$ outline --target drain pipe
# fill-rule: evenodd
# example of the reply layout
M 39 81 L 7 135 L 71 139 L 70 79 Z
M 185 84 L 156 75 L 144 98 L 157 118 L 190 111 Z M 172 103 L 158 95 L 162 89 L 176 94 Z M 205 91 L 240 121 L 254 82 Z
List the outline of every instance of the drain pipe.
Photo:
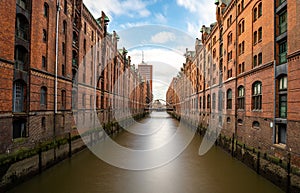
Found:
M 58 82 L 57 78 L 58 72 L 58 44 L 59 26 L 59 22 L 60 4 L 60 0 L 58 0 L 57 3 L 56 21 L 56 30 L 55 47 L 55 83 L 54 88 L 55 92 L 54 99 L 54 121 L 53 134 L 54 139 L 56 135 L 56 123 L 57 105 L 57 88 Z

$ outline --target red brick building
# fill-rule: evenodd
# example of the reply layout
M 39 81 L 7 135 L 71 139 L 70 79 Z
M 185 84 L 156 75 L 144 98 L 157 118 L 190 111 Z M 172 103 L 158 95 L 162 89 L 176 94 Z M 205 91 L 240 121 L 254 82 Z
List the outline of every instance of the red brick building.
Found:
M 42 1 L 22 0 L 5 0 L 0 2 L 1 25 L 0 34 L 0 128 L 0 153 L 12 151 L 21 147 L 31 148 L 41 142 L 63 136 L 68 133 L 76 134 L 76 125 L 77 121 L 89 122 L 96 108 L 97 117 L 103 125 L 114 121 L 114 114 L 124 108 L 130 108 L 131 114 L 123 112 L 120 116 L 124 118 L 143 113 L 146 99 L 144 95 L 147 85 L 145 86 L 137 72 L 131 69 L 130 58 L 126 56 L 126 50 L 118 51 L 117 46 L 118 36 L 115 31 L 111 34 L 106 31 L 109 20 L 105 13 L 98 19 L 94 18 L 81 0 L 46 0 Z M 116 80 L 123 75 L 123 80 L 116 86 Z M 131 97 L 127 87 L 132 87 L 132 91 L 135 95 Z M 128 84 L 122 84 L 125 80 L 129 80 Z M 127 106 L 132 103 L 136 104 L 131 107 Z
M 285 160 L 289 151 L 293 158 L 293 163 L 300 165 L 300 139 L 299 132 L 300 124 L 299 110 L 300 106 L 299 91 L 300 80 L 299 69 L 300 38 L 297 32 L 300 28 L 297 11 L 300 7 L 299 2 L 294 0 L 278 0 L 274 1 L 264 0 L 221 0 L 216 2 L 216 22 L 207 27 L 202 25 L 201 31 L 202 35 L 201 42 L 197 38 L 194 52 L 187 51 L 187 60 L 179 74 L 179 78 L 171 83 L 167 98 L 176 108 L 178 115 L 184 116 L 192 121 L 198 122 L 201 126 L 216 125 L 222 129 L 222 134 L 235 138 L 239 141 Z M 185 75 L 193 86 L 190 93 L 182 91 L 186 83 L 182 80 Z M 191 109 L 187 115 L 179 111 L 183 107 Z M 174 94 L 180 98 L 179 102 L 173 100 Z

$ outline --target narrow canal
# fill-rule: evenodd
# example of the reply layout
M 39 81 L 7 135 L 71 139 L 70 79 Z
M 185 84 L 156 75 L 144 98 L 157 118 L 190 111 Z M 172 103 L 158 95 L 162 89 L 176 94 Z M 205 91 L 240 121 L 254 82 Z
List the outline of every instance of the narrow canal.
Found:
M 108 164 L 97 157 L 89 150 L 87 149 L 75 155 L 70 159 L 66 160 L 55 166 L 45 171 L 41 174 L 11 190 L 10 193 L 110 193 L 184 193 L 270 193 L 283 193 L 280 189 L 260 176 L 240 162 L 233 158 L 218 147 L 213 147 L 208 153 L 203 156 L 198 156 L 198 150 L 202 139 L 196 135 L 186 149 L 175 159 L 169 163 L 157 168 L 147 170 L 137 171 L 121 169 Z M 150 117 L 142 120 L 144 127 L 151 131 L 159 125 L 163 128 L 151 135 L 143 136 L 134 135 L 126 131 L 122 132 L 113 138 L 115 141 L 123 146 L 137 149 L 150 148 L 172 136 L 175 132 L 174 127 L 168 126 L 178 123 L 165 112 L 153 112 Z M 136 130 L 140 129 L 133 125 L 132 130 Z

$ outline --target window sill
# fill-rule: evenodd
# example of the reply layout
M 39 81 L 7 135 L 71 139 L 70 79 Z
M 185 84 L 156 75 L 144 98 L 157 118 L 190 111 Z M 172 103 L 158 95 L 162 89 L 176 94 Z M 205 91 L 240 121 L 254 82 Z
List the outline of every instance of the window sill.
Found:
M 256 112 L 261 113 L 263 111 L 260 109 L 253 109 L 252 112 Z

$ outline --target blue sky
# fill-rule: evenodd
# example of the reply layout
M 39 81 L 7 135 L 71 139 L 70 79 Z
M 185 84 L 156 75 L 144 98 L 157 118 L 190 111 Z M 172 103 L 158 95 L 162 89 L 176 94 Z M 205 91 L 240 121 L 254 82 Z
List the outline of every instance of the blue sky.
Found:
M 185 61 L 184 54 L 187 48 L 193 51 L 196 38 L 201 38 L 200 29 L 203 24 L 208 26 L 215 21 L 215 9 L 214 0 L 84 0 L 85 4 L 96 19 L 101 16 L 101 11 L 104 11 L 108 16 L 110 20 L 108 30 L 109 32 L 116 31 L 121 38 L 118 44 L 119 48 L 125 47 L 129 51 L 128 53 L 131 57 L 133 64 L 138 65 L 142 60 L 142 50 L 144 53 L 144 61 L 149 64 L 153 65 L 154 76 L 153 79 L 154 99 L 165 98 L 166 91 L 173 77 L 176 76 Z
M 93 15 L 97 18 L 101 15 L 101 11 L 103 11 L 109 16 L 111 21 L 109 25 L 109 29 L 119 31 L 130 27 L 139 26 L 145 24 L 157 24 L 166 25 L 187 32 L 192 36 L 196 37 L 199 33 L 200 28 L 203 24 L 208 25 L 215 21 L 215 9 L 214 0 L 84 0 L 85 5 L 89 8 Z

